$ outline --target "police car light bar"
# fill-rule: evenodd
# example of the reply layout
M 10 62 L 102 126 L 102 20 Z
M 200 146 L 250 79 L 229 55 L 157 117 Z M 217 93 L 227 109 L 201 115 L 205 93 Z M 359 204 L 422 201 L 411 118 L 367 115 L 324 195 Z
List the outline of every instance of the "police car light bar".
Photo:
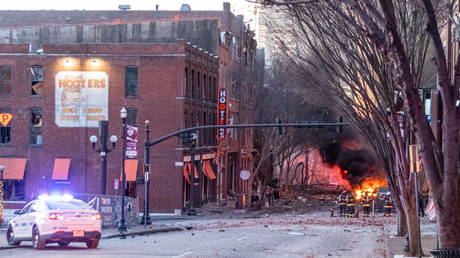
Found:
M 59 200 L 68 201 L 73 200 L 74 198 L 73 196 L 69 194 L 57 195 L 54 194 L 50 196 L 47 194 L 43 194 L 37 197 L 39 198 L 37 199 L 42 200 L 59 199 Z

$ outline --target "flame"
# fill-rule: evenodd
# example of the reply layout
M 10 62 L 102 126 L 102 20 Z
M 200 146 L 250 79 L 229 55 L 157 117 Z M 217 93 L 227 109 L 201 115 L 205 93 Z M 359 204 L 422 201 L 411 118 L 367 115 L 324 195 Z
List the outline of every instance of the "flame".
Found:
M 384 179 L 368 178 L 366 178 L 361 184 L 360 186 L 354 189 L 355 195 L 355 199 L 358 200 L 362 200 L 367 193 L 371 198 L 373 198 L 377 197 L 377 194 L 379 187 L 383 187 L 388 185 Z

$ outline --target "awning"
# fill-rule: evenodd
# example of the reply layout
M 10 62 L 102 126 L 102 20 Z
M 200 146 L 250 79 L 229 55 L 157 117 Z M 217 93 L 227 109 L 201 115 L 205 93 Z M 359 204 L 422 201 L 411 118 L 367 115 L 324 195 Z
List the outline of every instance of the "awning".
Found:
M 190 177 L 189 179 L 190 171 L 190 163 L 187 163 L 183 165 L 183 175 L 186 181 L 190 184 Z
M 0 158 L 0 165 L 6 166 L 5 167 L 3 171 L 3 179 L 7 179 L 20 180 L 24 178 L 24 175 L 25 167 L 27 159 L 23 158 Z
M 126 181 L 136 181 L 137 172 L 138 164 L 138 160 L 136 159 L 125 159 L 125 165 Z M 120 180 L 122 180 L 122 177 L 120 177 Z
M 212 167 L 211 161 L 209 160 L 205 160 L 204 163 L 203 171 L 206 176 L 211 180 L 216 179 L 216 176 L 214 171 Z
M 52 180 L 66 180 L 68 179 L 68 175 L 70 164 L 71 159 L 65 158 L 55 158 L 54 162 L 54 166 L 52 176 Z
M 191 163 L 187 162 L 189 163 L 185 163 L 183 167 L 183 175 L 188 183 L 190 183 L 190 177 Z M 198 173 L 197 167 L 195 164 L 194 169 L 194 176 L 195 178 L 199 178 Z

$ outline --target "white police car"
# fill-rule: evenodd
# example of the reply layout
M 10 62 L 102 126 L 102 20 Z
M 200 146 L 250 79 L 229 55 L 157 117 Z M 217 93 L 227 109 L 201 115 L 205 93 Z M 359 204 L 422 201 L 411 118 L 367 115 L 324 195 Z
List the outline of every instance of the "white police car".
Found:
M 44 195 L 35 200 L 30 202 L 21 210 L 15 211 L 16 217 L 9 222 L 7 232 L 7 240 L 9 245 L 16 246 L 20 245 L 21 241 L 32 241 L 35 249 L 39 250 L 44 249 L 46 244 L 51 243 L 57 243 L 61 246 L 66 246 L 71 242 L 85 242 L 88 248 L 97 248 L 101 235 L 101 215 L 84 202 L 76 199 L 69 195 L 57 196 L 50 196 Z

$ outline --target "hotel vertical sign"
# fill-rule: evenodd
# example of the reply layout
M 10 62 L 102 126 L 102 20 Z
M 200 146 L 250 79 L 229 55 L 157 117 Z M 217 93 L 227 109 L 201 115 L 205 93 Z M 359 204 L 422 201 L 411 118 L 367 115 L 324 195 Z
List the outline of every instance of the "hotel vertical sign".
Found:
M 60 127 L 98 127 L 98 120 L 108 120 L 108 99 L 109 79 L 108 75 L 104 72 L 70 71 L 61 71 L 56 74 L 55 81 L 55 123 Z
M 228 99 L 227 97 L 227 93 L 225 89 L 219 89 L 218 102 L 218 124 L 221 125 L 226 125 L 227 123 L 227 114 L 228 116 L 227 103 Z M 227 135 L 227 129 L 225 128 L 219 128 L 217 134 L 217 140 L 219 141 L 223 141 L 226 139 Z

